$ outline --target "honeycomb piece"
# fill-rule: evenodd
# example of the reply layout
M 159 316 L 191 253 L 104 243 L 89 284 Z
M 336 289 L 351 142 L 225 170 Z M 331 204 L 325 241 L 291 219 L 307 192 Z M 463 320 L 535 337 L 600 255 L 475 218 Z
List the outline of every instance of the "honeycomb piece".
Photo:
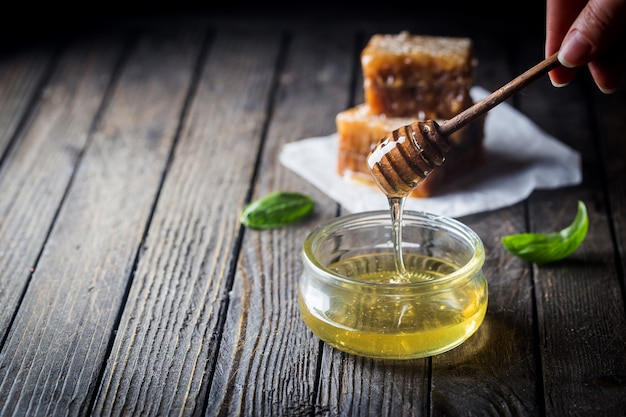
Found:
M 471 39 L 467 38 L 411 35 L 405 31 L 398 34 L 380 34 L 372 36 L 361 54 L 361 64 L 363 73 L 365 102 L 373 113 L 382 114 L 393 117 L 416 117 L 421 120 L 434 119 L 448 119 L 470 106 L 472 101 L 469 92 L 474 82 L 474 71 L 477 63 L 473 57 L 473 45 Z

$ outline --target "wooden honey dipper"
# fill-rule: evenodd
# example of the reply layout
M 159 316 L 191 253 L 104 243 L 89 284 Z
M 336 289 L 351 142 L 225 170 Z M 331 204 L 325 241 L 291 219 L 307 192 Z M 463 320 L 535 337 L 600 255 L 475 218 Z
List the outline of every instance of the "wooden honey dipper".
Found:
M 436 167 L 442 164 L 451 146 L 447 138 L 449 135 L 473 121 L 537 79 L 542 75 L 559 65 L 557 57 L 558 52 L 542 61 L 475 104 L 440 125 L 433 120 L 419 121 L 401 127 L 387 134 L 370 153 L 367 159 L 370 170 L 377 184 L 389 198 L 404 198 Z

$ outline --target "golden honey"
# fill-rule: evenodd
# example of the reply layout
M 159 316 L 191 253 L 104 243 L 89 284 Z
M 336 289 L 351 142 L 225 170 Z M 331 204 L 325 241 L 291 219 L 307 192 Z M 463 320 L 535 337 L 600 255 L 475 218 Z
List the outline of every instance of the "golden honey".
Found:
M 487 283 L 482 271 L 484 252 L 479 238 L 470 230 L 454 220 L 420 213 L 408 212 L 403 213 L 403 257 L 406 274 L 398 276 L 394 255 L 388 212 L 373 212 L 346 216 L 313 232 L 305 244 L 303 254 L 305 268 L 299 284 L 299 307 L 303 320 L 315 335 L 328 344 L 345 352 L 369 357 L 393 359 L 405 359 L 431 356 L 452 349 L 474 334 L 484 320 L 487 306 Z

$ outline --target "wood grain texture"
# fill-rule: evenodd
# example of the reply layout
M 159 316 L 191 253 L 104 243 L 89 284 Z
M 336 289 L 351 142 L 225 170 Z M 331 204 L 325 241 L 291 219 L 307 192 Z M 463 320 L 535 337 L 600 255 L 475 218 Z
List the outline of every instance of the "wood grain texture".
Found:
M 0 396 L 5 399 L 2 409 L 30 415 L 86 414 L 91 403 L 108 346 L 133 268 L 134 260 L 146 226 L 172 143 L 198 51 L 192 36 L 184 32 L 172 38 L 144 37 L 139 40 L 127 61 L 105 113 L 79 166 L 14 323 L 2 353 Z M 87 94 L 80 96 L 67 114 L 63 99 L 74 95 L 62 92 L 74 83 L 77 78 L 69 78 L 66 85 L 59 85 L 60 90 L 48 92 L 55 111 L 63 110 L 59 116 L 65 117 L 52 137 L 63 136 L 73 117 L 94 116 L 85 110 L 93 101 L 96 108 L 100 101 L 97 95 Z M 78 61 L 68 68 L 81 68 Z M 25 391 L 29 396 L 18 396 Z M 48 121 L 57 119 L 48 115 Z M 84 91 L 71 89 L 77 94 Z
M 463 416 L 477 415 L 504 416 L 537 416 L 541 410 L 537 403 L 535 381 L 538 371 L 536 367 L 537 361 L 533 347 L 535 342 L 533 312 L 533 298 L 529 267 L 506 251 L 499 240 L 502 236 L 526 231 L 524 204 L 517 204 L 499 210 L 467 216 L 461 219 L 479 235 L 485 247 L 486 258 L 483 270 L 488 282 L 489 299 L 487 313 L 483 324 L 475 334 L 462 345 L 450 351 L 432 358 L 431 415 L 436 416 L 458 415 Z M 476 84 L 491 92 L 516 74 L 506 55 L 498 54 L 494 55 L 494 51 L 509 50 L 512 56 L 518 47 L 511 39 L 474 36 L 475 53 L 478 63 L 476 70 Z M 516 97 L 512 97 L 506 102 L 514 106 Z M 502 156 L 487 154 L 487 158 L 498 158 Z M 488 113 L 487 118 L 495 116 Z
M 577 187 L 535 193 L 529 200 L 530 232 L 557 231 L 568 225 L 574 218 L 578 199 L 586 203 L 589 216 L 589 232 L 581 247 L 568 258 L 558 263 L 533 267 L 533 277 L 536 294 L 539 343 L 540 349 L 546 414 L 576 416 L 623 414 L 626 403 L 626 387 L 618 385 L 608 388 L 603 381 L 609 381 L 617 375 L 626 375 L 626 321 L 620 273 L 615 262 L 616 248 L 612 239 L 603 183 L 602 164 L 593 139 L 598 133 L 593 128 L 597 123 L 584 107 L 572 104 L 586 101 L 589 86 L 585 84 L 585 75 L 582 70 L 575 82 L 563 89 L 555 89 L 548 83 L 536 84 L 524 98 L 521 109 L 552 134 L 580 152 L 583 160 L 583 183 Z
M 15 70 L 25 74 L 12 74 L 0 84 L 8 102 L 0 106 L 0 125 L 6 135 L 12 134 L 19 118 L 27 116 L 30 120 L 6 157 L 0 171 L 0 212 L 2 216 L 0 223 L 0 261 L 2 272 L 0 284 L 0 341 L 6 337 L 12 316 L 25 291 L 59 207 L 63 201 L 66 190 L 70 183 L 84 150 L 98 110 L 101 106 L 121 51 L 121 46 L 102 41 L 83 41 L 70 46 L 61 54 L 48 82 L 41 91 L 33 91 L 33 84 L 37 84 L 47 66 L 47 59 L 33 57 L 15 62 Z M 32 115 L 24 115 L 27 103 L 33 95 L 40 95 Z
M 3 100 L 0 100 L 0 157 L 5 153 L 14 136 L 18 134 L 18 128 L 23 124 L 27 123 L 30 115 L 27 111 L 32 103 L 37 100 L 36 94 L 41 93 L 41 83 L 45 81 L 52 64 L 53 51 L 46 48 L 27 48 L 29 49 L 0 53 L 0 96 Z
M 426 359 L 418 359 L 400 362 L 368 359 L 344 353 L 322 343 L 321 362 L 318 379 L 318 405 L 315 411 L 321 415 L 344 416 L 360 416 L 371 415 L 382 416 L 423 415 L 427 414 L 430 371 L 430 362 Z M 380 26 L 372 27 L 364 24 L 364 29 L 355 31 L 355 39 L 352 54 L 352 65 L 351 96 L 347 108 L 364 103 L 363 75 L 361 65 L 360 54 L 371 36 L 377 33 L 393 33 L 399 30 L 398 22 L 383 24 L 384 30 Z M 346 210 L 340 207 L 340 214 L 348 214 Z M 422 25 L 421 30 L 427 29 Z
M 620 108 L 620 103 L 626 102 L 626 91 L 622 89 L 611 95 L 604 95 L 597 92 L 593 95 L 598 123 L 599 148 L 598 153 L 602 161 L 607 161 L 601 166 L 608 196 L 607 209 L 611 225 L 611 236 L 614 240 L 616 254 L 616 266 L 621 278 L 623 298 L 626 298 L 626 217 L 622 214 L 626 212 L 626 168 L 626 142 L 623 137 L 626 130 L 626 121 Z
M 280 80 L 253 197 L 257 198 L 272 191 L 295 190 L 311 195 L 317 203 L 313 217 L 292 227 L 260 232 L 251 230 L 245 232 L 231 296 L 231 301 L 218 360 L 220 366 L 216 371 L 208 401 L 208 415 L 306 415 L 328 406 L 316 403 L 315 375 L 319 352 L 319 343 L 300 319 L 297 304 L 297 284 L 301 270 L 300 251 L 306 236 L 316 224 L 334 217 L 337 204 L 281 165 L 277 159 L 282 144 L 312 136 L 327 135 L 335 130 L 334 115 L 347 106 L 350 75 L 352 38 L 344 33 L 319 31 L 295 33 L 286 46 L 284 66 L 280 74 Z
M 280 39 L 277 33 L 263 34 L 223 31 L 210 41 L 192 103 L 185 118 L 183 131 L 164 185 L 137 269 L 137 273 L 106 370 L 95 410 L 100 415 L 148 414 L 157 415 L 202 413 L 211 370 L 221 332 L 223 302 L 228 296 L 234 259 L 239 241 L 239 212 L 250 184 L 261 141 L 261 134 L 267 115 L 267 99 L 274 74 Z

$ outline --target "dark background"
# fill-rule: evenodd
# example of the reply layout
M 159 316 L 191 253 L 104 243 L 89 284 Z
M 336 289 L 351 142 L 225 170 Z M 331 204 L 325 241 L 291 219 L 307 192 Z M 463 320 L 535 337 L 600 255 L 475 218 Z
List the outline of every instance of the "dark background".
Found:
M 72 35 L 94 30 L 118 20 L 184 17 L 192 16 L 200 18 L 207 16 L 228 18 L 234 16 L 268 19 L 286 15 L 299 19 L 322 22 L 340 19 L 409 19 L 413 16 L 432 16 L 433 23 L 447 18 L 447 14 L 454 8 L 487 32 L 494 21 L 530 26 L 534 28 L 543 27 L 545 20 L 545 0 L 528 0 L 517 3 L 508 2 L 464 1 L 443 1 L 439 0 L 402 2 L 394 0 L 383 0 L 375 3 L 336 1 L 280 1 L 274 2 L 252 1 L 210 1 L 188 0 L 160 2 L 111 0 L 113 1 L 89 2 L 52 1 L 36 3 L 24 2 L 5 4 L 0 30 L 1 43 L 8 46 L 60 36 Z

